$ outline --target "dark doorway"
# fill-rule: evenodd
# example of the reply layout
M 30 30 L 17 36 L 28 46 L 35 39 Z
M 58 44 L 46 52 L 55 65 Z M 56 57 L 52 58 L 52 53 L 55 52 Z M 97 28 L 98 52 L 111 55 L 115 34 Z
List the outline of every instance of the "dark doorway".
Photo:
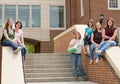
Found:
M 27 52 L 30 53 L 40 53 L 40 41 L 32 39 L 26 38 L 25 39 L 25 44 L 27 48 Z

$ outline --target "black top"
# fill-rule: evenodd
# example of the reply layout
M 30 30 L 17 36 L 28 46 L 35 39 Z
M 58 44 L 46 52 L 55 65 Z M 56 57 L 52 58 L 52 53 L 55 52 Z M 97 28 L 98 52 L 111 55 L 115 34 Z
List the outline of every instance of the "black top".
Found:
M 93 39 L 95 43 L 99 44 L 102 40 L 102 32 L 100 32 L 94 31 L 93 34 L 94 34 L 94 38 Z

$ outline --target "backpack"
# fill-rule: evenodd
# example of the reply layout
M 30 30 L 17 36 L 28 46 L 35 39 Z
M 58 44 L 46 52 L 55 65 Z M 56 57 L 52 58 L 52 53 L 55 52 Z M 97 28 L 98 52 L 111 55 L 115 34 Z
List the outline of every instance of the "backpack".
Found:
M 91 36 L 90 38 L 87 34 L 83 39 L 84 41 L 84 45 L 90 45 L 91 43 Z

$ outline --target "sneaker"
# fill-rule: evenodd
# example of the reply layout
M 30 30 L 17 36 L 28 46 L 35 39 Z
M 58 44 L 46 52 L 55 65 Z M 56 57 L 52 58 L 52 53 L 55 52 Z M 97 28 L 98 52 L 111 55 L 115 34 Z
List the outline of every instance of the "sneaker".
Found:
M 75 76 L 74 79 L 78 79 L 78 76 Z
M 80 77 L 81 82 L 82 81 L 85 81 L 85 77 Z
M 22 48 L 23 47 L 19 47 L 15 50 L 14 51 L 13 53 L 15 54 L 19 54 L 18 53 Z

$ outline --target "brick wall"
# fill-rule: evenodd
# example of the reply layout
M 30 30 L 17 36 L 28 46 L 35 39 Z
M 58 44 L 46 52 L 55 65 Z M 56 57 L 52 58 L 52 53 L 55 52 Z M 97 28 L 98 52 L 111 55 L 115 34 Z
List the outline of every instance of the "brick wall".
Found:
M 60 38 L 55 40 L 54 43 L 54 53 L 66 53 L 68 48 L 69 43 L 72 37 L 73 38 L 74 38 L 73 33 L 74 30 L 66 34 Z
M 53 38 L 65 30 L 50 30 L 50 41 L 41 41 L 40 44 L 40 53 L 52 53 L 54 49 L 54 43 Z
M 94 20 L 94 24 L 95 23 L 100 20 L 100 14 L 104 14 L 105 17 L 104 20 L 103 24 L 105 25 L 106 24 L 106 20 L 108 17 L 112 17 L 114 19 L 116 26 L 120 26 L 120 17 L 119 19 L 120 11 L 118 10 L 108 10 L 108 0 L 90 0 L 90 8 L 89 5 L 89 0 L 83 0 L 84 12 L 84 16 L 81 17 L 81 10 L 80 1 L 82 0 L 70 0 L 66 0 L 67 4 L 66 2 L 66 17 L 67 15 L 66 20 L 67 20 L 66 22 L 67 28 L 70 27 L 70 26 L 68 26 L 70 23 L 71 22 L 71 27 L 72 25 L 77 24 L 87 24 L 88 19 L 91 18 Z M 70 1 L 73 3 L 70 5 Z M 69 17 L 67 16 L 68 14 L 69 16 Z M 70 13 L 72 14 L 69 14 Z
M 87 80 L 99 83 L 100 84 L 119 84 L 120 79 L 118 77 L 109 63 L 104 57 L 104 59 L 102 58 L 99 63 L 99 64 L 92 63 L 94 64 L 90 65 L 89 64 L 89 57 L 87 56 L 83 56 L 82 60 L 83 58 L 82 62 L 83 60 L 83 63 L 84 69 L 87 75 Z
M 114 71 L 111 67 L 111 66 L 108 61 L 102 58 L 103 59 L 101 59 L 99 64 L 98 65 L 94 63 L 91 65 L 89 65 L 89 57 L 87 56 L 83 56 L 82 58 L 83 66 L 87 76 L 87 80 L 99 83 L 100 84 L 119 84 L 120 79 L 118 77 Z M 67 53 L 67 49 L 70 41 L 73 37 L 74 38 L 73 32 L 74 30 L 66 34 L 58 39 L 57 38 L 54 42 L 54 52 L 57 53 Z

